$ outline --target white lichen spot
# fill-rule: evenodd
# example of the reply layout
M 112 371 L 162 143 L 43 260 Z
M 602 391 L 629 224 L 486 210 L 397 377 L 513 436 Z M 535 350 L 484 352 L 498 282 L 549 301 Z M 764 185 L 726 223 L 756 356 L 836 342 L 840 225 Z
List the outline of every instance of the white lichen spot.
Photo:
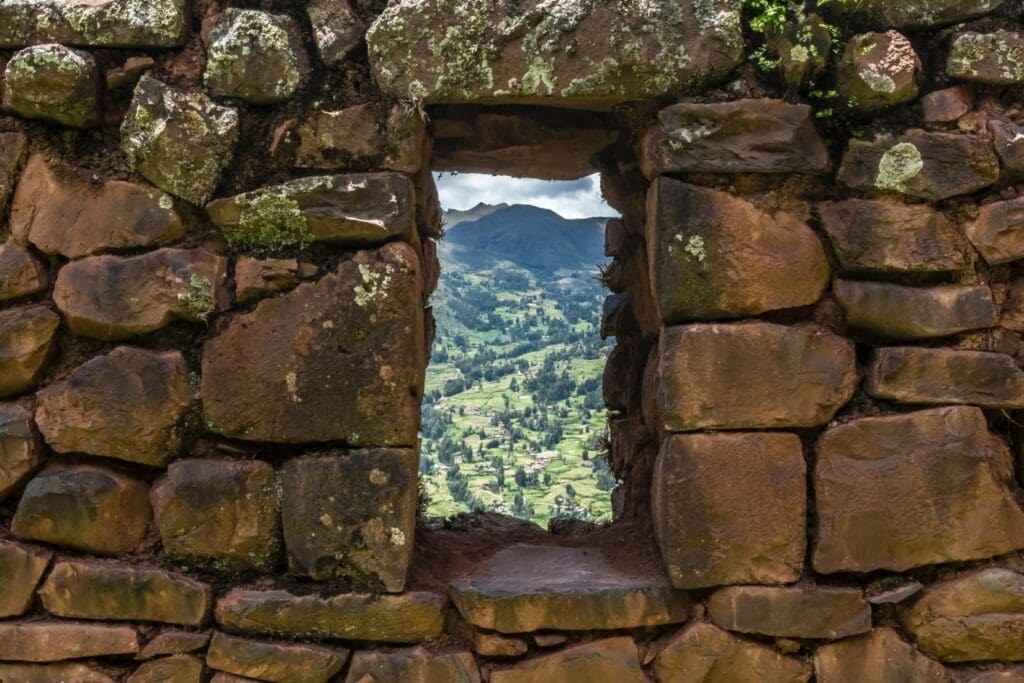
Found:
M 904 192 L 906 188 L 906 183 L 918 175 L 924 166 L 923 158 L 918 148 L 913 143 L 903 142 L 895 145 L 885 152 L 879 162 L 878 170 L 874 185 L 878 188 Z
M 365 307 L 373 301 L 386 295 L 386 290 L 390 283 L 390 276 L 393 270 L 392 266 L 387 265 L 382 273 L 365 264 L 359 264 L 358 268 L 362 283 L 354 288 L 356 304 L 361 307 Z
M 382 486 L 388 483 L 388 475 L 383 471 L 378 468 L 373 468 L 368 476 L 371 483 L 377 486 Z
M 298 384 L 297 375 L 294 371 L 286 374 L 285 379 L 286 388 L 290 398 L 295 403 L 301 403 L 302 399 L 298 394 Z
M 396 527 L 392 527 L 390 531 L 390 539 L 392 544 L 397 547 L 401 547 L 405 545 L 406 541 L 406 535 L 402 530 Z
M 790 60 L 797 63 L 804 63 L 810 60 L 810 53 L 807 47 L 803 45 L 797 44 L 792 47 L 790 51 Z
M 896 84 L 893 78 L 889 75 L 880 73 L 870 68 L 865 68 L 859 74 L 862 81 L 874 92 L 890 94 L 896 92 Z
M 703 263 L 707 255 L 704 239 L 698 235 L 692 235 L 688 240 L 686 245 L 683 250 L 698 260 L 696 261 Z

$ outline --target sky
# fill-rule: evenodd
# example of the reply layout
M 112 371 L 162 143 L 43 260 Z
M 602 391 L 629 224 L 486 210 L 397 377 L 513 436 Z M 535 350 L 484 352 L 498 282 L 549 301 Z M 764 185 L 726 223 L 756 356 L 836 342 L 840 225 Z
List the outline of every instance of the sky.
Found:
M 609 207 L 601 195 L 599 175 L 595 174 L 576 181 L 551 181 L 535 179 L 462 173 L 435 173 L 442 208 L 462 210 L 471 208 L 482 202 L 490 204 L 527 204 L 549 209 L 568 219 L 617 216 L 617 212 Z

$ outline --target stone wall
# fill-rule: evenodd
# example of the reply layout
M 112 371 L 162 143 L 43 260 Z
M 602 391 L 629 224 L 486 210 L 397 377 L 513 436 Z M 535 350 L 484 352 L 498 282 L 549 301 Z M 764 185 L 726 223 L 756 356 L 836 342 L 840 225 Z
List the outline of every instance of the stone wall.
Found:
M 0 0 L 0 588 L 0 681 L 312 681 L 380 682 L 739 681 L 1024 681 L 1024 511 L 1020 486 L 1024 370 L 1024 39 L 1016 0 L 838 0 L 769 21 L 737 0 L 286 0 L 228 3 L 222 0 Z M 608 201 L 623 215 L 608 224 L 605 331 L 618 339 L 604 376 L 618 519 L 605 529 L 559 523 L 549 535 L 488 514 L 439 525 L 419 518 L 417 436 L 442 226 L 431 168 L 575 179 L 598 169 Z

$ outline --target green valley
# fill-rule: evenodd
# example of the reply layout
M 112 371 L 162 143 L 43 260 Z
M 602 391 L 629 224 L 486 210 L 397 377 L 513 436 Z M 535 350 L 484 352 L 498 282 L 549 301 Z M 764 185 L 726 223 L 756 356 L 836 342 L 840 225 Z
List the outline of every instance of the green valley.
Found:
M 421 475 L 431 516 L 449 517 L 460 512 L 482 509 L 510 514 L 545 526 L 555 516 L 603 522 L 611 518 L 611 491 L 617 483 L 605 460 L 607 422 L 602 395 L 602 372 L 613 342 L 600 339 L 599 329 L 604 290 L 599 280 L 599 266 L 606 262 L 603 252 L 604 219 L 567 220 L 548 210 L 522 205 L 479 206 L 471 210 L 446 212 L 446 235 L 439 247 L 443 275 L 432 300 L 437 326 L 423 408 Z

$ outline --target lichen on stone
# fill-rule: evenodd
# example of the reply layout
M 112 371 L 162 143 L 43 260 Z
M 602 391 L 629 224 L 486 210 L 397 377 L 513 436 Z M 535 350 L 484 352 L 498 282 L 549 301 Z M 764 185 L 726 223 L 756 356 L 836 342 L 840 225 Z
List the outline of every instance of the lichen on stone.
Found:
M 215 308 L 214 285 L 209 279 L 197 273 L 192 273 L 187 283 L 183 282 L 185 289 L 177 294 L 177 298 L 182 304 L 181 315 L 188 319 L 206 321 Z
M 878 170 L 874 184 L 877 188 L 902 192 L 906 191 L 906 184 L 920 173 L 924 166 L 923 158 L 917 146 L 909 142 L 902 142 L 896 144 L 885 152 L 879 161 Z
M 222 228 L 223 233 L 230 246 L 235 249 L 269 250 L 273 251 L 295 246 L 303 247 L 312 242 L 313 238 L 298 203 L 285 192 L 259 192 L 242 200 L 242 206 L 237 226 Z

